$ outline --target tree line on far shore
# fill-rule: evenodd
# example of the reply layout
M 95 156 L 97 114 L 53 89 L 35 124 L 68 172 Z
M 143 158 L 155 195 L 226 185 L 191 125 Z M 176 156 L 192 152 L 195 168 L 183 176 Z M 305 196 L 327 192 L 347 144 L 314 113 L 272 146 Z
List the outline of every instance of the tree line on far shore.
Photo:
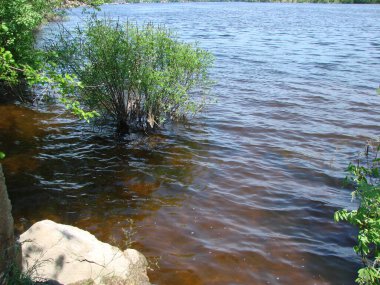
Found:
M 380 4 L 380 0 L 243 0 L 239 1 L 229 0 L 190 0 L 192 1 L 184 0 L 129 0 L 125 1 L 108 1 L 106 2 L 121 3 L 169 3 L 174 2 L 172 3 L 197 2 L 248 2 L 252 3 L 256 2 L 269 3 L 312 3 L 345 4 Z

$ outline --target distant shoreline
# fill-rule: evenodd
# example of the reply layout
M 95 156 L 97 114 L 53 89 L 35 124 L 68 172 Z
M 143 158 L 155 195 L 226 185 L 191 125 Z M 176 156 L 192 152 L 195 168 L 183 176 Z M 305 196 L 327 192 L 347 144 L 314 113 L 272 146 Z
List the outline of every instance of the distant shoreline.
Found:
M 104 4 L 111 4 L 115 5 L 122 4 L 150 3 L 207 3 L 222 3 L 226 2 L 255 3 L 291 3 L 298 4 L 296 3 L 315 4 L 380 4 L 380 0 L 348 0 L 336 1 L 322 0 L 310 1 L 298 0 L 300 1 L 294 0 L 288 0 L 290 1 L 285 0 L 263 1 L 257 0 L 259 1 L 249 1 L 251 0 L 243 1 L 215 1 L 211 0 L 207 1 L 208 0 L 200 1 L 172 0 L 142 0 L 120 1 L 109 1 Z

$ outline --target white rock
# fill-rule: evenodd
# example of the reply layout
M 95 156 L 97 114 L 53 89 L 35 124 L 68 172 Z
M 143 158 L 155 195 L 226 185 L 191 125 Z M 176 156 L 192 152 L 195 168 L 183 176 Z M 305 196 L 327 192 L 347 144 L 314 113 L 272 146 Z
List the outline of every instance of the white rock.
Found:
M 100 241 L 94 236 L 88 232 L 72 226 L 60 224 L 48 220 L 44 220 L 36 223 L 27 231 L 20 236 L 20 242 L 22 243 L 23 271 L 32 271 L 34 278 L 52 279 L 64 284 L 68 284 L 90 279 L 93 280 L 93 284 L 104 284 L 143 285 L 150 284 L 146 273 L 147 267 L 147 262 L 144 256 L 136 250 L 128 249 L 123 252 L 119 249 L 108 244 Z M 117 280 L 117 282 L 111 282 L 110 280 Z

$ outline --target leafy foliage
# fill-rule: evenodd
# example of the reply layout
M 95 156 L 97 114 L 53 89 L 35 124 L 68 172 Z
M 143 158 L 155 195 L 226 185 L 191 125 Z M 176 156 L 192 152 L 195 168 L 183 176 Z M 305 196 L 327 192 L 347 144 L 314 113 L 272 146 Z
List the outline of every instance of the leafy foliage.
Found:
M 79 102 L 73 100 L 70 96 L 75 89 L 82 86 L 75 76 L 64 74 L 59 74 L 55 72 L 50 63 L 46 61 L 45 53 L 35 48 L 35 30 L 51 15 L 59 15 L 57 8 L 61 7 L 66 1 L 52 0 L 48 1 L 44 0 L 0 0 L 0 86 L 2 90 L 1 96 L 8 96 L 8 89 L 12 93 L 16 92 L 14 87 L 21 87 L 30 90 L 36 87 L 45 91 L 53 91 L 58 94 L 58 98 L 68 109 L 81 118 L 88 121 L 98 114 L 95 112 L 85 112 L 80 106 Z M 96 1 L 88 0 L 88 4 L 100 4 L 104 1 Z
M 11 53 L 14 60 L 18 64 L 27 64 L 35 68 L 38 67 L 38 64 L 41 59 L 38 54 L 39 52 L 35 47 L 35 32 L 46 19 L 51 17 L 54 15 L 62 15 L 63 12 L 57 9 L 61 7 L 67 1 L 53 0 L 0 0 L 0 47 L 6 51 Z M 103 3 L 103 1 L 95 0 L 88 0 L 82 1 L 90 5 Z
M 353 198 L 358 198 L 360 201 L 359 209 L 351 211 L 343 209 L 336 212 L 334 216 L 335 221 L 347 221 L 358 228 L 359 232 L 357 238 L 357 243 L 354 247 L 355 252 L 361 256 L 364 266 L 358 272 L 357 283 L 367 285 L 380 284 L 380 169 L 380 159 L 378 156 L 380 149 L 380 141 L 367 144 L 364 156 L 359 158 L 356 164 L 350 163 L 347 169 L 348 173 L 347 182 L 351 183 L 356 187 L 353 193 Z
M 17 81 L 18 74 L 17 73 L 17 69 L 15 68 L 16 64 L 12 54 L 11 52 L 4 49 L 4 48 L 0 47 L 0 80 L 3 81 L 10 83 L 16 83 Z
M 51 1 L 37 0 L 0 0 L 0 86 L 1 90 L 0 99 L 6 99 L 10 94 L 14 95 L 20 87 L 23 91 L 26 85 L 23 76 L 23 71 L 25 66 L 29 66 L 30 68 L 37 69 L 41 59 L 39 52 L 34 48 L 35 38 L 35 31 L 43 21 L 45 16 L 49 13 L 53 11 L 53 5 Z
M 35 39 L 35 33 L 34 32 L 44 20 L 48 13 L 52 13 L 57 3 L 56 1 L 36 0 L 0 0 L 0 17 L 1 21 L 0 32 L 0 47 L 1 47 L 12 54 L 14 60 L 20 64 L 28 64 L 33 65 L 35 62 L 35 57 L 36 51 L 34 47 Z
M 78 101 L 106 116 L 110 116 L 117 124 L 119 131 L 127 131 L 131 127 L 141 129 L 154 128 L 161 125 L 168 119 L 178 119 L 201 110 L 207 100 L 207 92 L 211 82 L 208 76 L 208 68 L 211 64 L 213 59 L 211 54 L 192 44 L 185 43 L 178 40 L 175 35 L 164 27 L 149 24 L 139 27 L 130 23 L 122 23 L 109 20 L 99 20 L 94 16 L 89 19 L 85 28 L 78 27 L 74 32 L 63 30 L 58 41 L 52 42 L 49 48 L 55 56 L 50 59 L 55 60 L 59 71 L 63 73 L 68 72 L 75 75 L 83 84 L 84 88 L 78 89 Z

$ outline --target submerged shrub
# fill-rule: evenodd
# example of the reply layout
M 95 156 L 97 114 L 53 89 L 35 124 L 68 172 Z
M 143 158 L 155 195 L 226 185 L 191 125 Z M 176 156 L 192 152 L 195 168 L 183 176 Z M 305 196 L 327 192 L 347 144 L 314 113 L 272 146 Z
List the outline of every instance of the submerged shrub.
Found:
M 127 131 L 131 128 L 144 129 L 152 129 L 163 124 L 166 119 L 178 119 L 197 112 L 202 109 L 207 100 L 210 83 L 208 69 L 212 63 L 213 59 L 211 54 L 195 45 L 182 42 L 169 30 L 164 27 L 147 24 L 140 27 L 130 23 L 122 23 L 109 20 L 102 20 L 92 17 L 84 28 L 79 27 L 73 32 L 63 30 L 58 41 L 51 44 L 48 49 L 56 55 L 58 69 L 62 72 L 68 72 L 76 76 L 83 86 L 75 95 L 79 101 L 89 108 L 113 120 L 120 131 Z

